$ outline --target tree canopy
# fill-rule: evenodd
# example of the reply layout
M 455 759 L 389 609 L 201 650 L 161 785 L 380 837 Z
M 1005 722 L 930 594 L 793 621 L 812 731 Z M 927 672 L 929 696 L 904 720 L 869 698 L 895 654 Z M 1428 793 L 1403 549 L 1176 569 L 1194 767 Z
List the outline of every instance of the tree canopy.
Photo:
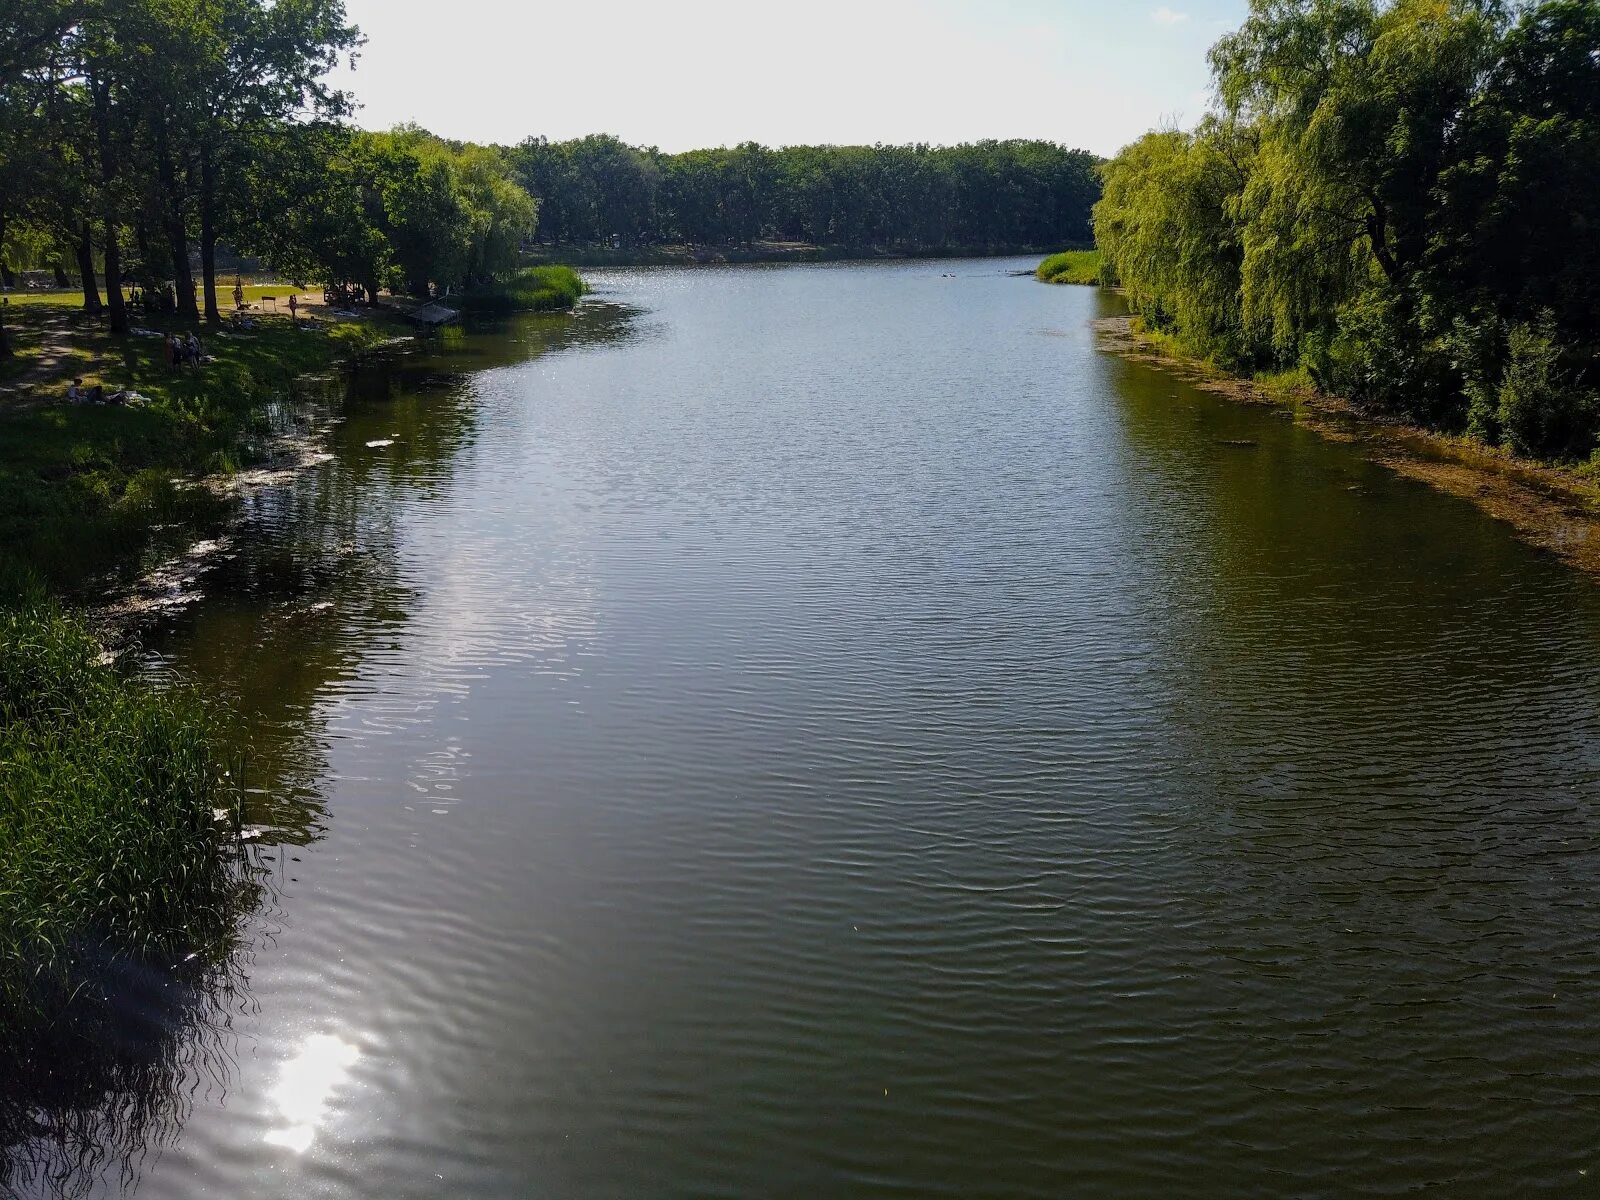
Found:
M 1585 457 L 1600 439 L 1600 122 L 1600 4 L 1593 0 L 1252 0 L 1249 17 L 1210 54 L 1220 107 L 1193 132 L 1156 131 L 1127 148 L 1105 168 L 1105 195 L 1095 212 L 1095 232 L 1107 259 L 1144 318 L 1234 369 L 1304 369 L 1323 387 L 1416 419 L 1541 456 Z
M 540 236 L 555 242 L 598 242 L 617 236 L 630 243 L 672 241 L 708 245 L 745 244 L 764 237 L 854 248 L 919 249 L 1052 247 L 1089 244 L 1091 207 L 1100 194 L 1095 158 L 1086 152 L 1039 141 L 990 141 L 954 146 L 795 146 L 773 149 L 751 141 L 734 147 L 666 154 L 601 135 L 559 143 L 532 137 L 509 151 L 517 178 L 541 201 Z

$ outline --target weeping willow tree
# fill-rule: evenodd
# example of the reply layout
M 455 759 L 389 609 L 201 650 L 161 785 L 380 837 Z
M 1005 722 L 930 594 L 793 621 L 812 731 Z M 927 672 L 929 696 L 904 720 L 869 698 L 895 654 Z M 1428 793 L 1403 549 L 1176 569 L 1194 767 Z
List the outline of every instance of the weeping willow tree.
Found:
M 1154 327 L 1177 334 L 1197 350 L 1238 368 L 1258 360 L 1262 349 L 1245 322 L 1241 278 L 1245 252 L 1239 210 L 1257 150 L 1253 130 L 1229 126 L 1212 117 L 1194 134 L 1172 131 L 1152 132 L 1123 151 L 1104 171 L 1104 197 L 1096 208 L 1095 229 L 1108 277 L 1119 278 L 1133 304 Z
M 1219 108 L 1192 133 L 1154 132 L 1123 151 L 1105 170 L 1105 195 L 1095 212 L 1096 238 L 1146 321 L 1234 369 L 1305 368 L 1319 385 L 1429 424 L 1466 431 L 1526 453 L 1580 458 L 1593 451 L 1600 422 L 1600 174 L 1600 4 L 1592 0 L 1391 0 L 1252 0 L 1249 18 L 1210 53 Z

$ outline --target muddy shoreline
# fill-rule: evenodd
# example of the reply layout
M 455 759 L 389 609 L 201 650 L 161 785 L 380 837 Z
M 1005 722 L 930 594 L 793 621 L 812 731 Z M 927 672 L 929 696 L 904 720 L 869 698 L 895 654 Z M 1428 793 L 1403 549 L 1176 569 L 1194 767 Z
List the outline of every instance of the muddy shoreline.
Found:
M 1221 374 L 1200 361 L 1165 354 L 1135 329 L 1132 316 L 1098 318 L 1093 324 L 1097 348 L 1127 360 L 1156 366 L 1208 392 L 1243 403 L 1267 406 L 1291 413 L 1297 422 L 1327 440 L 1356 444 L 1372 462 L 1471 502 L 1487 514 L 1510 525 L 1523 541 L 1553 554 L 1592 576 L 1600 576 L 1600 487 L 1560 468 L 1527 461 L 1465 439 L 1429 432 L 1365 410 L 1348 401 L 1311 392 L 1287 398 L 1269 393 L 1254 382 Z

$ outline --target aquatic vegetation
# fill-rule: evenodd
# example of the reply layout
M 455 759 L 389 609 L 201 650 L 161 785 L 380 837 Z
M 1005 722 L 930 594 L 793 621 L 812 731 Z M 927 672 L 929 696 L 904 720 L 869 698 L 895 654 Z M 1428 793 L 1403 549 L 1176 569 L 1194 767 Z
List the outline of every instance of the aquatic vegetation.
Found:
M 232 855 L 240 792 L 218 753 L 216 717 L 194 694 L 130 678 L 103 661 L 101 647 L 81 622 L 38 600 L 0 611 L 0 1022 L 25 1021 L 30 1011 L 56 1006 L 86 984 L 78 969 L 87 959 L 208 956 L 227 944 L 248 885 Z
M 560 311 L 572 308 L 587 291 L 586 285 L 577 272 L 566 266 L 553 265 L 525 268 L 505 282 L 469 291 L 462 296 L 460 302 L 464 311 L 486 314 L 517 312 L 539 312 Z
M 1102 259 L 1099 251 L 1068 251 L 1049 256 L 1036 267 L 1036 277 L 1043 282 L 1057 284 L 1097 285 L 1102 282 Z

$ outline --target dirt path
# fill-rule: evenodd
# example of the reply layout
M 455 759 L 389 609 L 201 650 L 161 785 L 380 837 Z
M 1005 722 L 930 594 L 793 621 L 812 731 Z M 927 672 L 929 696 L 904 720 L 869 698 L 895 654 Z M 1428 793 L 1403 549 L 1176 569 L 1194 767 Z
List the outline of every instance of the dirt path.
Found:
M 9 409 L 39 403 L 45 398 L 39 394 L 42 385 L 52 384 L 67 376 L 74 370 L 87 370 L 93 365 L 74 353 L 74 325 L 72 316 L 57 312 L 47 312 L 41 316 L 36 324 L 31 321 L 26 327 L 31 342 L 37 336 L 38 348 L 29 355 L 28 362 L 21 372 L 0 384 L 0 397 Z

